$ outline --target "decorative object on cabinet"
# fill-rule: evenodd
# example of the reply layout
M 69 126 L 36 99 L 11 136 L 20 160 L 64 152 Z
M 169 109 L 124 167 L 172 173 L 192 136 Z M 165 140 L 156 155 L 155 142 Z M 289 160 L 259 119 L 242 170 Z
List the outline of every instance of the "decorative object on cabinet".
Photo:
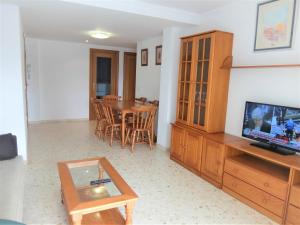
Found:
M 158 45 L 160 46 L 156 46 L 156 50 L 155 59 L 156 65 L 161 65 L 162 50 L 162 45 Z
M 271 1 L 265 2 L 258 4 L 257 11 L 256 31 L 254 49 L 255 51 L 272 49 L 289 48 L 291 47 L 292 40 L 294 19 L 295 13 L 295 8 L 296 0 L 273 0 Z
M 141 66 L 148 66 L 148 49 L 141 49 Z

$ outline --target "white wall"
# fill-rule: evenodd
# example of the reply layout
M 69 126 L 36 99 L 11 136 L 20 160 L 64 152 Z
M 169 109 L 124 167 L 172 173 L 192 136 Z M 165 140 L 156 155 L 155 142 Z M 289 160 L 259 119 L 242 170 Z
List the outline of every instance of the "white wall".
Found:
M 24 48 L 23 35 L 19 9 L 17 6 L 12 5 L 0 4 L 0 49 L 0 117 L 0 134 L 5 133 L 11 133 L 17 136 L 18 151 L 25 161 L 27 158 L 27 127 L 25 111 L 24 73 Z
M 183 30 L 181 36 L 217 29 L 234 33 L 233 52 L 234 65 L 281 64 L 289 64 L 300 63 L 300 22 L 299 9 L 296 11 L 294 28 L 293 45 L 291 49 L 272 50 L 256 52 L 253 52 L 255 31 L 257 3 L 259 1 L 245 1 L 228 5 L 203 15 L 204 20 L 200 26 Z M 300 107 L 300 72 L 299 68 L 268 68 L 264 69 L 232 69 L 231 72 L 225 132 L 240 136 L 241 134 L 244 106 L 246 100 Z M 170 129 L 167 129 L 168 135 L 164 135 L 158 143 L 165 147 L 169 147 L 170 139 L 169 137 Z M 175 107 L 169 107 L 163 111 L 159 114 L 175 111 Z M 172 61 L 177 64 L 179 57 L 179 51 Z M 177 79 L 178 74 L 174 74 L 173 79 Z M 166 93 L 160 95 L 172 93 L 166 89 Z
M 134 52 L 136 49 L 130 49 L 105 46 L 66 42 L 27 38 L 26 41 L 26 47 L 28 83 L 29 121 L 59 120 L 72 119 L 84 119 L 88 118 L 89 86 L 89 49 L 92 48 L 116 50 L 119 51 L 119 95 L 122 96 L 123 78 L 123 61 L 124 51 Z
M 158 100 L 159 98 L 160 83 L 161 65 L 155 65 L 155 58 L 156 46 L 163 44 L 162 43 L 162 36 L 152 38 L 137 42 L 137 56 L 136 79 L 136 94 L 135 92 L 136 97 L 145 97 L 149 100 Z M 148 66 L 141 66 L 141 50 L 146 48 L 148 49 Z M 162 51 L 164 51 L 164 45 Z
M 163 32 L 163 44 L 162 63 L 161 67 L 160 88 L 160 95 L 159 99 L 160 101 L 158 119 L 158 136 L 157 143 L 165 147 L 169 147 L 170 137 L 170 123 L 176 120 L 176 110 L 177 88 L 178 84 L 177 79 L 179 61 L 179 57 L 177 57 L 180 53 L 180 40 L 179 42 L 180 29 L 176 28 L 166 28 Z

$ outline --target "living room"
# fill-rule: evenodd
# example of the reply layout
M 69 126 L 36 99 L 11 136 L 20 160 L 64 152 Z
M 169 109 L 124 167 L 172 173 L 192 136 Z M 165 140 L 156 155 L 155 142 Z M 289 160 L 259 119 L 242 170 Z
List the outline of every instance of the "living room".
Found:
M 269 224 L 299 224 L 297 217 L 300 213 L 300 169 L 299 142 L 300 74 L 299 3 L 295 0 L 261 1 L 257 0 L 181 1 L 158 1 L 154 0 L 134 1 L 39 1 L 5 0 L 0 2 L 1 20 L 0 134 L 12 133 L 17 139 L 18 158 L 0 161 L 1 175 L 5 185 L 1 181 L 0 208 L 0 219 L 7 219 L 26 224 L 67 224 L 71 214 L 69 191 L 61 198 L 60 190 L 67 182 L 61 181 L 63 169 L 57 168 L 57 163 L 99 157 L 105 157 L 130 187 L 133 198 L 125 201 L 137 203 L 119 209 L 127 224 Z M 124 123 L 120 124 L 120 141 L 109 135 L 113 140 L 111 145 L 106 139 L 106 134 L 95 135 L 96 123 L 94 119 L 93 102 L 98 96 L 92 93 L 92 49 L 118 53 L 115 78 L 110 79 L 112 87 L 110 94 L 122 97 L 117 106 L 112 104 L 124 118 Z M 152 126 L 153 150 L 149 150 L 151 146 L 150 134 L 145 144 L 136 144 L 134 148 L 125 143 L 128 132 L 124 110 L 128 84 L 124 86 L 125 80 L 134 82 L 134 98 L 146 98 L 148 102 L 159 100 Z M 263 114 L 268 116 L 272 111 L 273 117 L 263 119 L 272 129 L 271 135 L 281 127 L 278 113 L 291 113 L 282 121 L 288 144 L 280 144 L 283 139 L 277 136 L 276 143 L 291 150 L 294 155 L 285 156 L 248 145 L 251 141 L 270 142 L 269 136 L 258 137 L 249 133 L 247 122 Z M 277 23 L 284 22 L 284 28 L 276 27 L 285 34 L 271 33 L 259 27 L 270 18 Z M 126 53 L 132 53 L 136 60 L 134 78 L 126 78 Z M 212 39 L 210 59 L 201 59 L 197 54 L 202 43 L 208 43 L 207 38 Z M 97 30 L 108 32 L 112 36 L 105 39 L 94 39 L 89 32 Z M 205 125 L 201 124 L 201 108 L 205 103 L 200 92 L 207 89 Z M 209 81 L 197 78 L 199 65 L 204 75 L 206 65 Z M 105 172 L 114 174 L 106 162 L 102 161 Z M 290 136 L 287 130 L 291 118 L 293 128 Z M 242 164 L 247 165 L 248 170 L 234 167 Z M 113 183 L 119 179 L 112 176 L 108 184 Z M 78 220 L 70 218 L 69 223 L 79 224 Z M 199 106 L 197 120 L 194 114 Z M 84 214 L 80 221 L 86 223 Z M 263 200 L 254 198 L 261 195 Z M 244 195 L 238 192 L 245 189 Z M 245 172 L 239 177 L 240 170 Z

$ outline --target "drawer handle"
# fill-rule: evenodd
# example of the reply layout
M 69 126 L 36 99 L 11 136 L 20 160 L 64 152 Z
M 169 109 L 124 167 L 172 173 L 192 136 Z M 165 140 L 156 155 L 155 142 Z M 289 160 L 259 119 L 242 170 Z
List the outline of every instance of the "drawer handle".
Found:
M 270 186 L 269 183 L 265 182 L 264 185 L 265 187 L 269 187 Z
M 231 184 L 233 185 L 231 186 L 236 188 L 237 187 L 237 183 L 235 182 L 234 182 Z

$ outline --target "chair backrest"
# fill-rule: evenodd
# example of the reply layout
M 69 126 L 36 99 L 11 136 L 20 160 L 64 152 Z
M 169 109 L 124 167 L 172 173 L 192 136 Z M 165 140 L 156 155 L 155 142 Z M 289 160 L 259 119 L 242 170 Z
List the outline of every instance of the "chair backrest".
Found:
M 103 97 L 103 100 L 106 101 L 118 101 L 121 97 L 113 95 L 107 95 Z
M 102 105 L 103 113 L 107 123 L 111 125 L 115 124 L 115 121 L 113 112 L 112 107 L 108 104 L 104 102 L 102 102 L 101 105 Z
M 98 100 L 99 101 L 94 101 L 93 104 L 93 106 L 95 114 L 97 120 L 100 120 L 105 118 L 104 115 L 103 110 L 101 104 L 102 103 Z
M 141 97 L 139 98 L 135 98 L 135 101 L 140 103 L 145 104 L 147 102 L 147 98 L 145 97 Z
M 153 125 L 156 111 L 157 107 L 152 105 L 144 105 L 146 106 L 134 107 L 132 108 L 133 114 L 133 121 L 132 119 L 133 124 L 133 128 L 140 129 L 151 129 L 151 128 Z

